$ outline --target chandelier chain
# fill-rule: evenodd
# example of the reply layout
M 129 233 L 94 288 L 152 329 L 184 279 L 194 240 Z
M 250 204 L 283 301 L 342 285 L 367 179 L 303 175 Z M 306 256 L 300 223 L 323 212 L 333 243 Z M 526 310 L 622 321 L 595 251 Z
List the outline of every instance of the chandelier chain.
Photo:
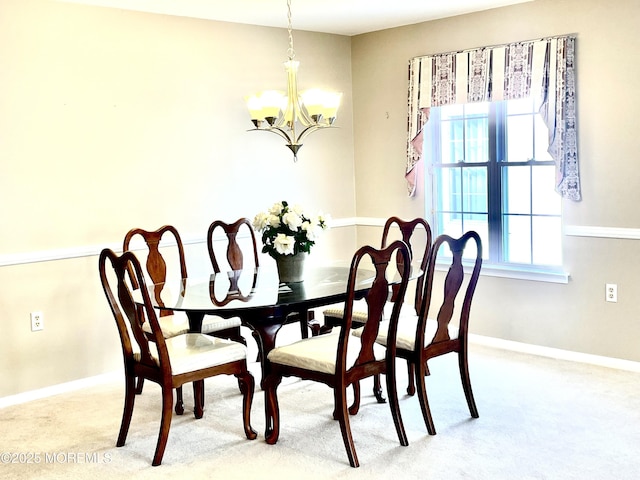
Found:
M 293 43 L 292 23 L 291 4 L 291 0 L 287 0 L 287 8 L 288 30 L 289 47 L 287 51 L 289 60 L 294 60 L 295 54 Z

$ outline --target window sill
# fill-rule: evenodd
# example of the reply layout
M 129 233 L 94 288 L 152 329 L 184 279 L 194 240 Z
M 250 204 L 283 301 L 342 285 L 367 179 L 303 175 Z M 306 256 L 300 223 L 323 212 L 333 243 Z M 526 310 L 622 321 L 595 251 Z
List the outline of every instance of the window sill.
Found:
M 497 277 L 521 280 L 535 281 L 564 284 L 568 283 L 570 274 L 561 270 L 548 270 L 531 267 L 506 266 L 487 263 L 483 263 L 481 271 L 481 276 L 486 276 Z M 444 264 L 436 263 L 436 271 L 444 271 L 448 268 L 448 264 Z M 471 271 L 472 265 L 465 263 L 465 271 Z

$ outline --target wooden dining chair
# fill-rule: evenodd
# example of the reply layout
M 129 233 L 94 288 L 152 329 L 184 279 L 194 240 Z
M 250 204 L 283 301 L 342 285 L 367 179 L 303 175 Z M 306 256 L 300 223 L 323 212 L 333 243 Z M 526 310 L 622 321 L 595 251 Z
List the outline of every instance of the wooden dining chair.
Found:
M 403 220 L 398 217 L 394 216 L 387 219 L 384 226 L 381 243 L 382 248 L 392 241 L 392 237 L 400 236 L 402 240 L 408 245 L 414 266 L 419 259 L 419 267 L 422 273 L 416 278 L 413 310 L 408 311 L 404 308 L 401 312 L 401 316 L 407 315 L 417 317 L 418 312 L 421 304 L 424 287 L 424 279 L 432 241 L 432 234 L 430 226 L 424 218 L 417 218 L 410 220 Z M 336 306 L 323 311 L 324 323 L 320 333 L 327 333 L 344 321 L 344 306 Z M 354 329 L 362 327 L 367 318 L 367 313 L 360 303 L 354 312 L 352 324 Z M 408 381 L 407 394 L 415 395 L 414 366 L 408 362 Z M 374 379 L 374 393 L 380 400 L 382 396 L 380 379 L 377 375 Z M 354 385 L 354 403 L 352 409 L 357 410 L 360 399 L 360 393 L 358 385 Z M 392 286 L 390 300 L 385 309 L 386 314 L 396 299 L 393 289 L 399 286 Z M 395 226 L 399 230 L 399 236 L 392 231 Z M 399 263 L 402 259 L 400 255 L 397 259 Z M 418 253 L 418 257 L 414 258 Z
M 149 231 L 138 228 L 131 229 L 124 237 L 123 246 L 123 251 L 128 251 L 137 238 L 141 238 L 146 248 L 146 278 L 154 285 L 163 285 L 170 280 L 175 280 L 177 288 L 181 280 L 187 278 L 187 269 L 183 244 L 176 228 L 168 224 L 154 231 Z M 203 320 L 201 332 L 220 338 L 228 338 L 242 343 L 246 343 L 240 332 L 240 319 L 236 318 L 228 319 L 207 315 Z M 163 333 L 166 339 L 189 332 L 189 323 L 185 314 L 181 312 L 174 312 L 167 310 L 159 310 L 159 321 Z M 184 410 L 182 392 L 180 388 L 177 393 L 176 413 L 182 414 Z M 161 250 L 173 253 L 169 266 Z M 141 378 L 138 383 L 137 392 L 141 394 L 144 382 Z M 143 329 L 147 334 L 151 334 L 150 325 L 143 323 Z M 157 289 L 156 302 L 161 305 L 160 289 Z M 170 276 L 167 271 L 174 271 Z
M 249 266 L 252 270 L 259 268 L 259 259 L 255 232 L 250 221 L 246 218 L 241 218 L 230 224 L 220 220 L 215 220 L 209 227 L 207 235 L 207 244 L 210 259 L 215 273 L 220 273 L 223 269 L 232 270 L 243 270 Z M 296 312 L 289 314 L 285 323 L 300 323 L 302 338 L 308 338 L 309 327 L 314 332 L 319 331 L 314 322 L 314 312 L 310 310 L 305 312 Z M 220 230 L 225 235 L 217 235 Z M 246 241 L 242 242 L 243 237 Z
M 468 332 L 471 304 L 482 266 L 482 244 L 479 235 L 474 231 L 469 231 L 457 239 L 444 235 L 438 236 L 433 245 L 427 267 L 424 297 L 417 317 L 401 317 L 398 326 L 396 349 L 397 357 L 405 359 L 415 367 L 415 378 L 420 405 L 427 430 L 431 436 L 436 434 L 426 392 L 425 377 L 430 374 L 427 362 L 432 358 L 449 353 L 457 353 L 460 376 L 471 417 L 475 418 L 479 416 L 471 385 L 468 364 Z M 442 294 L 442 302 L 435 302 L 433 292 L 436 281 L 436 260 L 441 253 L 439 268 L 445 260 L 448 264 L 447 273 L 437 277 L 443 280 L 437 282 Z M 377 340 L 383 345 L 388 345 L 390 340 L 382 330 Z M 465 275 L 463 264 L 463 256 L 470 265 L 471 273 Z M 437 315 L 431 317 L 431 312 Z
M 243 399 L 242 414 L 245 434 L 248 439 L 255 439 L 257 435 L 250 425 L 250 412 L 255 386 L 254 378 L 247 369 L 246 346 L 240 343 L 197 333 L 188 333 L 166 338 L 152 304 L 140 263 L 134 254 L 128 250 L 119 256 L 109 249 L 104 249 L 99 256 L 99 269 L 101 282 L 116 323 L 120 338 L 124 361 L 125 383 L 125 398 L 121 425 L 116 445 L 121 448 L 125 443 L 132 417 L 136 393 L 135 378 L 147 379 L 158 384 L 162 392 L 162 413 L 159 433 L 152 465 L 156 466 L 161 464 L 167 441 L 171 423 L 173 398 L 173 391 L 186 383 L 193 382 L 194 398 L 203 399 L 204 379 L 222 374 L 235 376 L 241 388 Z M 135 303 L 133 297 L 134 283 L 139 286 L 142 305 Z M 195 418 L 201 418 L 203 414 L 202 408 L 195 408 Z M 150 326 L 150 333 L 142 328 L 145 321 Z
M 402 301 L 406 292 L 410 269 L 398 268 L 399 263 L 391 260 L 400 255 L 405 266 L 410 262 L 409 250 L 405 242 L 395 241 L 385 248 L 378 250 L 369 246 L 362 247 L 355 254 L 351 264 L 347 286 L 344 323 L 340 325 L 340 332 L 315 336 L 273 349 L 268 355 L 268 373 L 264 382 L 266 423 L 265 435 L 267 443 L 276 444 L 280 433 L 280 415 L 277 393 L 277 389 L 283 377 L 293 376 L 326 384 L 334 390 L 334 416 L 339 422 L 346 451 L 352 468 L 359 464 L 351 432 L 346 391 L 349 386 L 375 374 L 386 373 L 388 392 L 392 416 L 400 444 L 406 447 L 408 443 L 399 409 L 395 378 L 395 342 L 391 341 L 391 348 L 383 348 L 376 341 L 388 295 L 390 283 L 387 277 L 393 275 L 399 279 L 397 294 L 399 302 L 394 303 L 386 333 L 389 339 L 395 339 L 398 318 Z M 351 335 L 354 303 L 357 289 L 356 281 L 359 271 L 371 265 L 375 268 L 375 273 L 370 286 L 364 297 L 368 314 L 361 337 Z

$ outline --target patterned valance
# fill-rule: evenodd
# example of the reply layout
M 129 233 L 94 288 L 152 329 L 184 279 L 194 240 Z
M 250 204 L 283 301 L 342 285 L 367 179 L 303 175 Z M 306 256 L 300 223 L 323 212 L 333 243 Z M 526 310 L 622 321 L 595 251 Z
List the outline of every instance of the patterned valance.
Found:
M 540 112 L 549 130 L 549 152 L 556 162 L 556 190 L 564 197 L 577 201 L 581 199 L 577 150 L 575 84 L 575 37 L 564 36 L 538 40 L 414 58 L 409 61 L 408 132 L 408 143 L 406 175 L 410 195 L 415 194 L 416 178 L 416 165 L 422 158 L 422 131 L 429 117 L 429 108 L 450 104 L 507 100 L 531 97 L 540 101 Z

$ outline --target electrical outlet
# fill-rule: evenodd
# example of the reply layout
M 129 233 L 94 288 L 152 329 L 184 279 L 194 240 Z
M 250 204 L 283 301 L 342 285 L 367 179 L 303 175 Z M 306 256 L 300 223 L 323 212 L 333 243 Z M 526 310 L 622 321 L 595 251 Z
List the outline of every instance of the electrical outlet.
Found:
M 38 311 L 39 312 L 31 312 L 30 316 L 31 322 L 31 330 L 34 331 L 39 331 L 44 329 L 43 317 L 43 313 Z
M 617 284 L 606 284 L 606 301 L 609 302 L 617 302 Z

